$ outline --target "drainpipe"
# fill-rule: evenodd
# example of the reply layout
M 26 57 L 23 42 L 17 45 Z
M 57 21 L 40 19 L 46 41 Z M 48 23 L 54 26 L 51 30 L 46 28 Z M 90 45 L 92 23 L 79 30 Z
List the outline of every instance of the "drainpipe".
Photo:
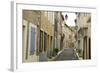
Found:
M 40 49 L 39 45 L 40 46 L 39 40 L 40 42 L 40 35 L 41 23 L 41 10 L 38 17 L 38 26 L 37 24 L 38 30 L 37 28 L 38 34 L 38 35 L 37 39 L 38 37 L 37 42 L 37 55 L 39 55 L 40 51 L 39 47 Z

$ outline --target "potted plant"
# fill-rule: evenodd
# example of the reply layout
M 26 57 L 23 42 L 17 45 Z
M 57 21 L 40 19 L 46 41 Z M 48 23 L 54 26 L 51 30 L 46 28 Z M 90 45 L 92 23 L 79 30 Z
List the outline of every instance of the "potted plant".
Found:
M 54 51 L 54 55 L 58 55 L 57 54 L 59 50 L 58 48 L 54 48 L 53 51 Z

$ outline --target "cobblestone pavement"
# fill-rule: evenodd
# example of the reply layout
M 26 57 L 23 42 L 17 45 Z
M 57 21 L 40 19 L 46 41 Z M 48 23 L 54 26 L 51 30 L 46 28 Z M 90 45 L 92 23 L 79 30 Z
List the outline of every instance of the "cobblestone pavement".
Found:
M 68 48 L 64 49 L 59 55 L 58 53 L 58 56 L 53 60 L 56 61 L 69 60 L 78 60 L 78 58 L 75 53 L 74 49 L 70 48 Z

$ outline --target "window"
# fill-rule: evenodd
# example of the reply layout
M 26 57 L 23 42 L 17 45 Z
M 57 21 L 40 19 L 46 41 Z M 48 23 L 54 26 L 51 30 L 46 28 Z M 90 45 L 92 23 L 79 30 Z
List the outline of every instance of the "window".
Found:
M 33 55 L 35 51 L 36 47 L 36 29 L 33 27 L 31 27 L 31 29 L 30 34 L 31 32 L 30 37 L 30 55 Z

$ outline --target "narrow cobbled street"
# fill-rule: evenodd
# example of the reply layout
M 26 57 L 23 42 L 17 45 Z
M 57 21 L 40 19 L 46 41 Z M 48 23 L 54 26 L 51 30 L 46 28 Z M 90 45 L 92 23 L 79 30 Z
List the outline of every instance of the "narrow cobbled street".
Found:
M 38 10 L 23 10 L 23 27 L 22 25 L 23 32 L 22 30 L 23 38 L 23 53 L 22 51 L 23 57 L 23 62 L 40 62 L 53 61 L 57 61 L 78 60 L 91 59 L 91 13 L 79 12 L 73 12 L 55 11 L 48 11 L 42 10 L 44 11 Z

